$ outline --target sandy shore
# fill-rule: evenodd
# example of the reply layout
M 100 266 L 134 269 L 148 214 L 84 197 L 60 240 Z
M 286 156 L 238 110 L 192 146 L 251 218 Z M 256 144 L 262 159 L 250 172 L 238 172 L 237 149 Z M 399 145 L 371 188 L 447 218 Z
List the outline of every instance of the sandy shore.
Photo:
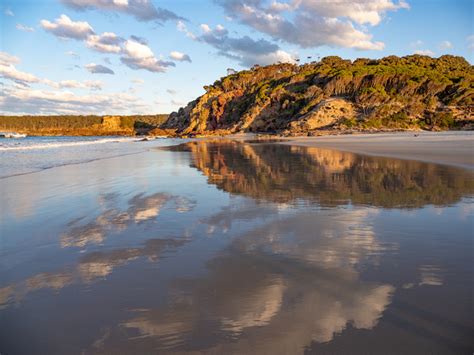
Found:
M 363 154 L 379 156 L 383 156 L 403 159 L 424 161 L 457 166 L 470 169 L 474 169 L 474 132 L 440 132 L 436 133 L 426 132 L 417 133 L 409 132 L 401 133 L 362 134 L 352 135 L 327 136 L 311 137 L 299 137 L 280 144 L 286 144 L 329 148 Z

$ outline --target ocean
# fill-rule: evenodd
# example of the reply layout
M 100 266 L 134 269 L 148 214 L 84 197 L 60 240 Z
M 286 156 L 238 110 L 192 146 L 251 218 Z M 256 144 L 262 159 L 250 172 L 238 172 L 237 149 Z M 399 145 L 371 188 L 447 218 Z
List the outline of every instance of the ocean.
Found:
M 117 156 L 142 152 L 154 146 L 159 146 L 163 144 L 163 140 L 140 141 L 144 138 L 134 137 L 125 137 L 121 136 L 113 137 L 47 137 L 38 137 L 30 136 L 28 137 L 15 139 L 9 138 L 0 138 L 0 159 L 1 163 L 0 178 L 39 171 L 63 165 L 84 163 L 84 162 Z M 170 144 L 168 139 L 166 144 Z

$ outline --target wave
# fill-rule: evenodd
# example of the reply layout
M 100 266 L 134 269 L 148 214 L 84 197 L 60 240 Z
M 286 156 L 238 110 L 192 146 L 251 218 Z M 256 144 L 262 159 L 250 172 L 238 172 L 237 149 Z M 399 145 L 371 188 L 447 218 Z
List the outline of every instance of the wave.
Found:
M 71 147 L 88 145 L 92 145 L 110 143 L 131 142 L 138 141 L 137 138 L 127 137 L 125 138 L 106 138 L 95 140 L 75 141 L 57 142 L 59 141 L 49 143 L 39 142 L 28 145 L 4 146 L 0 146 L 0 151 L 11 151 L 34 150 L 49 149 L 56 148 Z

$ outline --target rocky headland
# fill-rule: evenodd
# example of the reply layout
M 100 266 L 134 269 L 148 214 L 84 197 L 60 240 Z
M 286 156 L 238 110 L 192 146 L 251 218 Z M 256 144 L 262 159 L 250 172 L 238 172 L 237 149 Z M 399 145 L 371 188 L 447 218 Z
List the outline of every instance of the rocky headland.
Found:
M 278 134 L 289 136 L 306 135 L 319 135 L 328 132 L 427 130 L 474 129 L 474 69 L 464 58 L 450 55 L 434 58 L 418 55 L 403 57 L 391 56 L 376 60 L 370 59 L 345 60 L 335 56 L 325 57 L 321 61 L 300 65 L 286 63 L 266 66 L 258 66 L 229 75 L 204 88 L 206 92 L 177 112 L 173 112 L 165 123 L 155 133 L 161 135 L 196 136 L 209 135 L 222 135 L 247 132 Z

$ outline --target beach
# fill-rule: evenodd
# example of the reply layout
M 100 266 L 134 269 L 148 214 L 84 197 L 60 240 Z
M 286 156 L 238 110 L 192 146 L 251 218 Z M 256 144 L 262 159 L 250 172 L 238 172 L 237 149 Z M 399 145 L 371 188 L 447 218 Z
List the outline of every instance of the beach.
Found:
M 296 144 L 258 140 L 251 136 L 191 140 L 167 139 L 144 142 L 100 138 L 29 141 L 23 150 L 19 140 L 15 150 L 3 149 L 0 154 L 15 169 L 15 161 L 22 161 L 21 174 L 0 178 L 1 205 L 0 268 L 0 345 L 6 354 L 123 353 L 270 353 L 274 354 L 333 353 L 407 353 L 467 353 L 471 347 L 472 213 L 474 190 L 473 172 L 457 161 L 454 165 L 424 161 L 354 153 L 348 150 L 367 148 L 384 140 L 405 144 L 413 138 L 397 134 L 382 139 L 379 135 L 296 139 Z M 457 144 L 447 133 L 428 140 L 433 144 Z M 351 141 L 341 151 L 315 145 L 316 140 L 342 147 L 345 138 Z M 390 142 L 384 152 L 397 155 Z M 424 152 L 414 145 L 414 155 Z M 40 164 L 47 156 L 48 164 Z
M 464 131 L 460 132 L 410 132 L 388 133 L 361 134 L 341 135 L 334 135 L 314 137 L 304 137 L 292 138 L 281 144 L 286 144 L 313 147 L 321 147 L 377 156 L 394 157 L 392 158 L 415 160 L 445 164 L 473 169 L 474 167 L 474 132 L 470 131 Z

